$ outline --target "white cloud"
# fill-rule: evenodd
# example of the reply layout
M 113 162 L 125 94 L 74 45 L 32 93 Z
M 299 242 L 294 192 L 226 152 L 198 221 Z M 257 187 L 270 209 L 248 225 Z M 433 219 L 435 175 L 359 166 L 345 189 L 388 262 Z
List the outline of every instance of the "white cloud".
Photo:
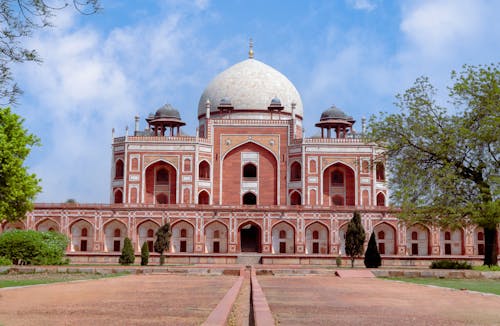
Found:
M 375 9 L 377 6 L 373 1 L 369 0 L 348 0 L 348 2 L 354 9 L 359 10 L 371 11 Z
M 95 28 L 78 28 L 66 21 L 65 29 L 60 29 L 36 35 L 28 45 L 37 48 L 44 61 L 42 65 L 26 65 L 19 68 L 18 75 L 28 98 L 21 106 L 29 129 L 42 138 L 43 147 L 34 150 L 33 157 L 28 163 L 32 171 L 42 178 L 43 193 L 39 196 L 38 201 L 63 201 L 71 197 L 80 202 L 98 202 L 107 201 L 109 197 L 111 128 L 117 127 L 117 136 L 123 135 L 125 126 L 129 125 L 131 134 L 133 126 L 133 117 L 138 113 L 152 111 L 169 99 L 169 93 L 175 92 L 171 84 L 184 82 L 177 72 L 191 59 L 185 53 L 183 45 L 193 41 L 193 30 L 183 22 L 178 14 L 173 13 L 158 21 L 116 28 L 106 35 L 101 35 Z M 187 84 L 194 81 L 186 79 Z

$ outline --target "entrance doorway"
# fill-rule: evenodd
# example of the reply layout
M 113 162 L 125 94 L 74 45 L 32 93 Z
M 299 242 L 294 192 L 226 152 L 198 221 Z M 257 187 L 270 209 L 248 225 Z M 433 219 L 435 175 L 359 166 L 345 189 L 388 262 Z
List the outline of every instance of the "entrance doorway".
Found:
M 240 234 L 241 252 L 260 252 L 260 229 L 256 226 L 252 224 L 246 224 L 240 228 Z

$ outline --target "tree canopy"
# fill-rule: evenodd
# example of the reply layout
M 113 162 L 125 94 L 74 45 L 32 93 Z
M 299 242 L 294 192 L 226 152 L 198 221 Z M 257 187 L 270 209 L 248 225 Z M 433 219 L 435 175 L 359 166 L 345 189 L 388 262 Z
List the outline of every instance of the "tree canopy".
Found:
M 171 232 L 170 224 L 166 222 L 166 224 L 162 226 L 156 231 L 155 236 L 156 234 L 156 239 L 154 243 L 154 248 L 155 252 L 160 253 L 160 265 L 164 265 L 164 251 L 168 249 L 170 244 Z
M 16 98 L 22 92 L 13 79 L 10 66 L 14 63 L 20 63 L 29 61 L 34 62 L 42 62 L 36 50 L 26 48 L 23 43 L 24 39 L 31 36 L 35 30 L 52 26 L 51 21 L 56 12 L 70 6 L 66 0 L 0 0 L 0 24 L 1 28 L 0 35 L 0 97 L 2 101 L 0 105 L 12 104 L 16 102 Z M 72 0 L 73 7 L 79 12 L 83 14 L 91 14 L 99 10 L 99 0 Z
M 485 229 L 485 264 L 497 263 L 496 227 L 500 221 L 499 189 L 500 168 L 500 65 L 496 64 L 475 66 L 465 65 L 460 72 L 452 72 L 453 86 L 449 88 L 449 108 L 439 105 L 436 99 L 436 90 L 425 76 L 418 78 L 412 87 L 396 97 L 396 105 L 401 112 L 392 114 L 382 113 L 379 117 L 371 117 L 369 138 L 385 147 L 389 174 L 389 182 L 393 203 L 401 209 L 400 217 L 410 222 L 423 222 L 453 228 L 460 227 L 470 223 L 478 224 Z
M 11 112 L 9 108 L 3 109 L 0 108 L 0 220 L 14 221 L 24 219 L 28 211 L 32 210 L 32 202 L 40 191 L 39 180 L 35 174 L 28 173 L 27 167 L 23 166 L 24 161 L 30 152 L 33 146 L 39 145 L 39 139 L 22 127 L 23 120 L 17 115 Z

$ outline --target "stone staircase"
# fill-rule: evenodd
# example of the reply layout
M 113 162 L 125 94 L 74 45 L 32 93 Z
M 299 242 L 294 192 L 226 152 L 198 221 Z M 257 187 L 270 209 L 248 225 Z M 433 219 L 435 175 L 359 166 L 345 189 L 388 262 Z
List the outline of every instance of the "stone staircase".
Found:
M 240 253 L 237 258 L 236 264 L 237 263 L 242 265 L 249 266 L 261 264 L 261 254 L 257 253 Z

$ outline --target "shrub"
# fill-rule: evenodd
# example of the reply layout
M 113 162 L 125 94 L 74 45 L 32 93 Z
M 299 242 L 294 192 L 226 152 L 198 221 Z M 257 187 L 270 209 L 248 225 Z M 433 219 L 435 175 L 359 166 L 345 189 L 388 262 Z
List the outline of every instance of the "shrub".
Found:
M 369 240 L 367 249 L 365 253 L 364 262 L 366 268 L 377 268 L 382 265 L 381 264 L 381 258 L 377 245 L 374 232 L 372 232 Z
M 472 267 L 469 263 L 465 262 L 461 262 L 452 260 L 440 260 L 438 261 L 433 261 L 431 264 L 430 268 L 433 269 L 471 269 Z
M 147 241 L 142 245 L 141 250 L 141 266 L 147 266 L 149 261 L 149 249 Z
M 31 230 L 13 230 L 3 233 L 0 237 L 0 255 L 10 259 L 14 264 L 51 265 L 55 265 L 67 263 L 67 260 L 63 259 L 69 240 L 65 235 L 55 232 L 42 232 Z
M 122 249 L 121 255 L 119 259 L 119 263 L 122 265 L 128 265 L 133 264 L 135 260 L 135 256 L 133 247 L 131 241 L 127 236 L 124 241 L 124 245 Z
M 0 266 L 5 266 L 12 265 L 12 260 L 6 257 L 0 256 Z
M 169 247 L 171 235 L 170 225 L 171 224 L 167 223 L 166 224 L 159 228 L 156 232 L 156 239 L 154 243 L 154 248 L 155 252 L 160 253 L 160 265 L 164 265 L 165 260 L 164 251 Z

